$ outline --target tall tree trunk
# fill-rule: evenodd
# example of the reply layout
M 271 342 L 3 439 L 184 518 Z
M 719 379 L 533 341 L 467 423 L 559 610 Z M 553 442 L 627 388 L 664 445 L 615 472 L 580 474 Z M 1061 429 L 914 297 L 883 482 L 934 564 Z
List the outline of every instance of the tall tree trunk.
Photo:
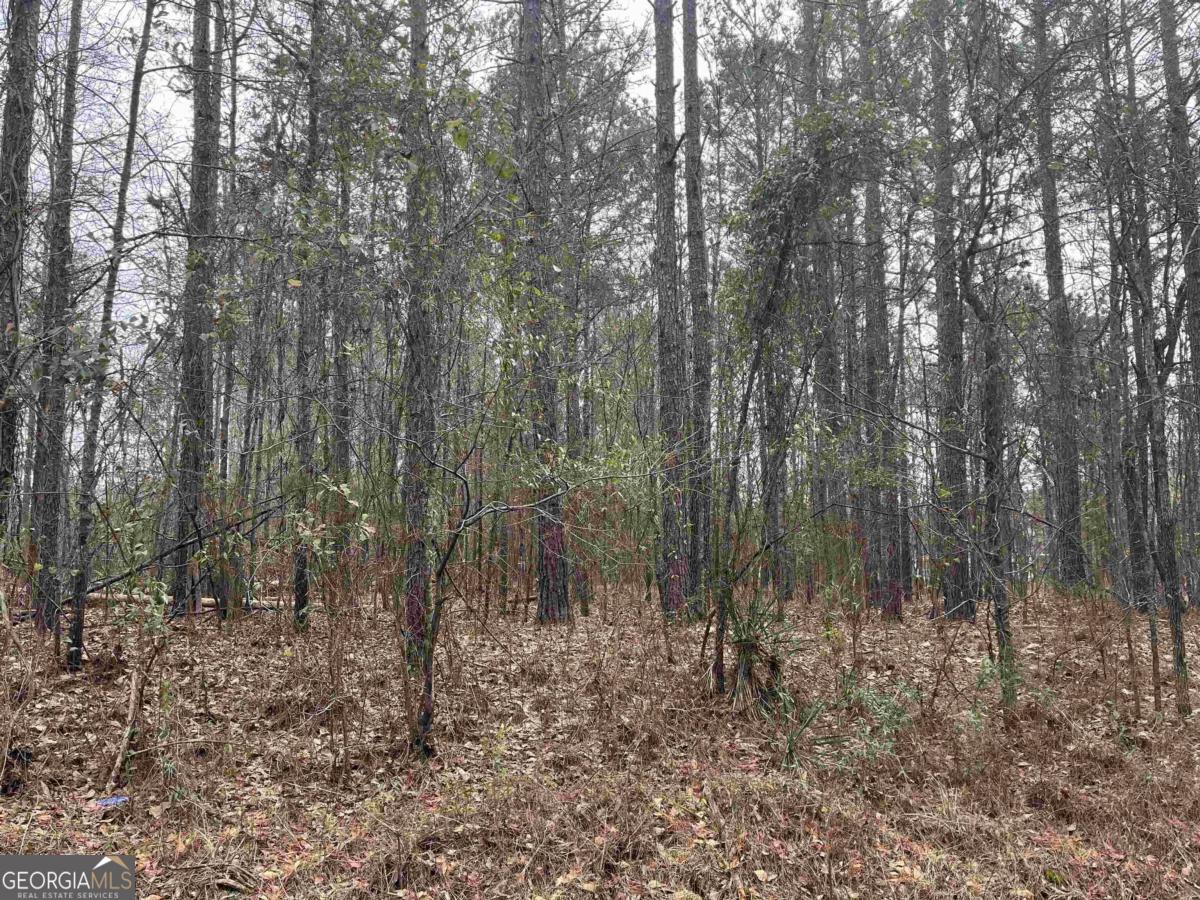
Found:
M 1191 708 L 1182 612 L 1182 597 L 1177 557 L 1175 515 L 1171 496 L 1166 428 L 1166 390 L 1177 332 L 1172 336 L 1170 325 L 1161 349 L 1156 334 L 1150 251 L 1148 203 L 1143 182 L 1135 167 L 1141 156 L 1141 139 L 1137 134 L 1140 108 L 1130 35 L 1127 28 L 1124 34 L 1127 78 L 1125 105 L 1133 136 L 1130 157 L 1126 162 L 1133 196 L 1130 228 L 1136 243 L 1128 254 L 1133 306 L 1132 319 L 1137 396 L 1143 431 L 1149 441 L 1149 471 L 1152 488 L 1150 497 L 1157 526 L 1151 556 L 1163 589 L 1173 641 L 1173 665 L 1176 683 L 1176 707 L 1181 716 L 1189 715 Z M 1156 627 L 1156 611 L 1151 609 L 1152 627 Z
M 299 478 L 294 506 L 303 516 L 307 511 L 310 487 L 316 473 L 314 461 L 315 431 L 313 412 L 317 383 L 315 360 L 318 355 L 320 294 L 316 273 L 301 266 L 299 278 L 301 282 L 297 303 L 297 335 L 296 360 L 297 391 L 293 441 L 295 446 Z M 313 0 L 310 12 L 310 43 L 306 77 L 307 98 L 306 149 L 301 171 L 299 197 L 306 210 L 302 216 L 304 230 L 310 234 L 319 228 L 319 218 L 314 213 L 317 202 L 317 169 L 320 157 L 323 95 L 321 91 L 324 33 L 324 0 Z M 302 541 L 297 541 L 293 554 L 293 620 L 297 628 L 307 628 L 310 603 L 310 548 Z
M 191 559 L 200 543 L 205 512 L 202 501 L 204 476 L 212 438 L 211 354 L 206 337 L 212 330 L 211 296 L 213 269 L 212 235 L 215 217 L 219 143 L 219 111 L 215 102 L 217 73 L 213 68 L 211 0 L 196 0 L 193 9 L 193 134 L 188 221 L 188 271 L 181 303 L 183 320 L 180 383 L 181 433 L 177 488 L 177 539 L 179 546 L 175 561 L 173 606 L 176 613 L 195 608 L 199 601 Z
M 812 512 L 817 521 L 829 518 L 840 519 L 845 509 L 841 499 L 844 487 L 841 468 L 837 463 L 838 443 L 842 433 L 842 362 L 837 291 L 834 274 L 834 243 L 828 211 L 815 213 L 809 225 L 810 291 L 816 305 L 818 327 L 821 333 L 815 364 L 814 397 L 818 427 L 814 431 L 814 470 L 812 474 L 811 501 Z M 826 22 L 826 11 L 816 3 L 805 3 L 803 13 L 804 72 L 803 95 L 805 113 L 817 121 L 821 112 L 820 102 L 825 95 L 826 72 L 824 46 Z
M 654 0 L 656 145 L 655 166 L 655 221 L 654 276 L 657 300 L 659 420 L 658 429 L 662 454 L 660 548 L 657 576 L 663 613 L 672 619 L 684 612 L 689 566 L 684 499 L 686 484 L 686 425 L 688 398 L 685 378 L 686 362 L 684 320 L 679 302 L 675 181 L 677 147 L 675 134 L 673 8 L 672 0 Z
M 1168 0 L 1158 0 L 1158 11 L 1164 80 L 1166 91 L 1167 140 L 1170 162 L 1170 181 L 1183 274 L 1179 290 L 1184 304 L 1186 328 L 1191 354 L 1190 391 L 1186 397 L 1190 402 L 1185 409 L 1181 403 L 1181 417 L 1190 429 L 1200 426 L 1200 200 L 1197 196 L 1197 169 L 1192 150 L 1188 104 L 1191 89 L 1181 76 L 1177 30 L 1177 20 L 1181 14 L 1178 5 Z M 1189 575 L 1189 589 L 1195 591 L 1198 587 L 1192 581 L 1200 572 L 1196 561 L 1198 535 L 1193 530 L 1200 512 L 1200 500 L 1192 490 L 1180 494 L 1185 515 L 1183 565 Z M 1176 645 L 1182 649 L 1183 635 L 1173 635 Z M 1194 445 L 1188 441 L 1187 450 L 1194 451 Z
M 46 232 L 47 264 L 38 365 L 34 469 L 31 514 L 31 560 L 38 565 L 33 602 L 39 627 L 58 636 L 60 624 L 62 577 L 60 533 L 64 512 L 67 412 L 66 393 L 68 341 L 71 309 L 72 209 L 74 198 L 74 146 L 82 7 L 82 0 L 72 0 L 59 134 L 53 167 Z
M 422 649 L 427 638 L 430 579 L 427 521 L 431 474 L 436 453 L 436 399 L 439 368 L 434 330 L 433 285 L 436 274 L 433 263 L 435 209 L 431 183 L 435 174 L 426 143 L 431 140 L 428 117 L 427 74 L 429 55 L 427 6 L 424 0 L 417 0 L 410 6 L 410 88 L 413 106 L 411 162 L 415 171 L 408 185 L 408 227 L 411 293 L 409 297 L 406 326 L 406 410 L 408 416 L 403 464 L 402 487 L 406 531 L 404 613 L 409 648 Z
M 1036 55 L 1037 81 L 1036 133 L 1038 158 L 1037 175 L 1040 192 L 1047 288 L 1054 359 L 1054 412 L 1048 419 L 1053 457 L 1052 466 L 1055 503 L 1056 534 L 1054 543 L 1060 576 L 1067 585 L 1077 585 L 1087 580 L 1087 563 L 1082 540 L 1081 491 L 1079 472 L 1080 458 L 1078 440 L 1074 333 L 1069 302 L 1065 287 L 1058 196 L 1057 170 L 1052 119 L 1057 85 L 1056 65 L 1049 46 L 1047 4 L 1039 1 L 1031 4 Z
M 886 276 L 886 248 L 884 242 L 882 193 L 880 165 L 873 149 L 867 147 L 862 156 L 864 252 L 866 256 L 864 270 L 864 351 L 863 376 L 866 416 L 867 459 L 878 471 L 879 487 L 868 487 L 867 535 L 868 554 L 867 563 L 868 601 L 883 608 L 885 615 L 896 618 L 900 617 L 903 595 L 895 571 L 896 544 L 891 540 L 898 518 L 897 449 L 892 425 L 888 420 L 892 399 Z M 870 0 L 857 0 L 857 23 L 861 90 L 864 103 L 873 111 L 876 101 L 876 68 L 875 25 L 872 20 Z
M 1113 227 L 1113 252 L 1119 249 L 1130 311 L 1122 313 L 1122 353 L 1128 366 L 1129 347 L 1132 343 L 1135 393 L 1131 398 L 1127 383 L 1122 381 L 1124 419 L 1121 436 L 1123 489 L 1128 525 L 1130 588 L 1131 601 L 1147 616 L 1154 706 L 1156 713 L 1162 710 L 1160 679 L 1157 600 L 1150 521 L 1150 469 L 1145 439 L 1150 429 L 1151 376 L 1147 367 L 1154 363 L 1145 357 L 1146 344 L 1141 333 L 1142 297 L 1150 294 L 1151 257 L 1147 225 L 1148 205 L 1143 180 L 1136 167 L 1143 151 L 1139 120 L 1140 111 L 1130 33 L 1122 7 L 1122 23 L 1127 89 L 1122 97 L 1105 68 L 1112 133 L 1105 144 L 1122 149 L 1119 158 L 1108 161 L 1117 187 L 1115 201 L 1120 228 Z M 1128 134 L 1128 143 L 1122 148 L 1121 134 Z M 1131 341 L 1124 339 L 1127 331 L 1132 333 Z
M 582 179 L 573 177 L 587 151 L 585 138 L 571 116 L 559 128 L 565 173 L 560 179 L 558 223 L 567 252 L 558 257 L 566 264 L 562 280 L 566 318 L 563 341 L 567 349 L 563 365 L 566 382 L 564 393 L 564 424 L 567 457 L 577 464 L 587 456 L 587 436 L 581 392 L 581 384 L 587 364 L 586 348 L 592 312 L 584 280 L 589 277 L 593 218 L 595 207 L 592 193 L 596 187 L 594 183 L 580 191 Z M 567 541 L 568 553 L 567 564 L 570 576 L 571 604 L 584 616 L 589 615 L 593 588 L 583 541 L 578 537 L 587 531 L 582 527 Z M 557 60 L 554 78 L 559 96 L 570 96 L 576 89 L 571 73 L 571 42 L 568 36 L 567 9 L 561 2 L 553 5 L 556 46 L 551 55 Z M 581 499 L 570 516 L 577 522 L 586 509 L 580 510 Z
M 229 323 L 229 300 L 223 299 L 218 302 L 214 311 L 220 324 L 219 343 L 221 358 L 216 368 L 222 377 L 219 392 L 214 383 L 214 404 L 216 467 L 218 497 L 213 506 L 220 520 L 220 530 L 215 539 L 216 558 L 209 563 L 211 588 L 220 620 L 228 618 L 236 587 L 235 554 L 226 523 L 231 521 L 229 471 L 230 447 L 230 428 L 235 382 L 235 361 L 238 333 Z M 223 166 L 224 184 L 219 227 L 227 233 L 235 233 L 237 229 L 238 196 L 235 166 L 236 134 L 236 52 L 231 52 L 229 78 L 231 102 L 229 129 L 228 159 Z M 217 128 L 220 132 L 223 107 L 224 49 L 235 44 L 232 0 L 225 0 L 216 8 L 213 70 L 217 75 L 212 103 L 218 117 Z M 232 245 L 226 243 L 217 255 L 221 260 L 218 278 L 229 284 L 239 284 L 239 254 Z
M 16 0 L 10 4 L 7 69 L 3 129 L 0 139 L 0 323 L 4 327 L 0 339 L 0 532 L 4 528 L 9 513 L 10 497 L 16 472 L 16 458 L 21 428 L 22 399 L 17 395 L 20 354 L 22 256 L 29 216 L 28 203 L 29 168 L 36 111 L 35 82 L 38 66 L 38 42 L 42 0 Z
M 938 564 L 945 615 L 952 618 L 974 619 L 975 602 L 970 589 L 969 559 L 961 520 L 969 501 L 965 446 L 966 438 L 964 405 L 965 381 L 963 358 L 963 304 L 956 280 L 954 165 L 950 112 L 950 74 L 948 68 L 948 0 L 934 0 L 931 6 L 931 64 L 933 87 L 934 247 L 935 286 L 937 306 L 939 437 L 935 504 L 940 543 Z
M 693 352 L 693 390 L 690 421 L 689 568 L 688 598 L 693 615 L 703 610 L 709 585 L 712 549 L 712 507 L 713 475 L 711 439 L 712 345 L 713 316 L 709 296 L 707 255 L 702 185 L 703 171 L 701 144 L 703 117 L 698 69 L 697 24 L 697 0 L 683 0 L 683 66 L 685 133 L 684 143 L 687 216 L 688 287 L 691 307 Z
M 552 280 L 547 276 L 545 258 L 551 221 L 549 208 L 545 62 L 543 51 L 543 14 L 540 0 L 525 0 L 522 18 L 522 100 L 524 111 L 520 162 L 526 234 L 524 269 L 530 274 L 525 294 L 533 339 L 529 363 L 534 448 L 543 469 L 536 512 L 538 595 L 538 620 L 543 623 L 563 621 L 570 618 L 568 558 L 564 531 L 562 484 L 557 471 L 560 446 L 558 418 L 558 386 L 556 346 L 560 331 L 555 299 L 550 296 Z

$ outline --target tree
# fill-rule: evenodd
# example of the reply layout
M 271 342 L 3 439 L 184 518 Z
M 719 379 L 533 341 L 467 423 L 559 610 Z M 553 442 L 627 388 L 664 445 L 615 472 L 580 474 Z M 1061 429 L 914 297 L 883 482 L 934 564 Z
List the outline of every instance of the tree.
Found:
M 21 364 L 20 338 L 22 317 L 22 261 L 28 224 L 29 171 L 36 111 L 35 88 L 41 6 L 40 0 L 11 3 L 3 128 L 0 138 L 0 306 L 5 326 L 0 345 L 0 526 L 8 522 L 10 493 L 16 473 L 16 455 L 20 438 L 22 405 L 17 381 Z
M 689 581 L 687 592 L 693 614 L 700 612 L 708 586 L 712 552 L 711 495 L 713 489 L 711 428 L 712 356 L 713 319 L 708 290 L 708 256 L 706 244 L 703 192 L 703 167 L 701 137 L 703 122 L 697 48 L 697 0 L 683 0 L 683 42 L 685 134 L 683 143 L 685 159 L 685 192 L 687 207 L 687 281 L 691 307 L 693 356 L 693 385 L 690 424 L 691 441 L 689 449 L 691 470 L 688 516 L 689 538 Z
M 1054 412 L 1049 421 L 1053 451 L 1056 543 L 1059 574 L 1068 585 L 1077 585 L 1087 580 L 1087 562 L 1083 547 L 1075 368 L 1074 326 L 1065 285 L 1058 193 L 1058 171 L 1060 164 L 1056 156 L 1053 117 L 1057 84 L 1057 62 L 1051 54 L 1047 4 L 1036 2 L 1031 5 L 1032 28 L 1035 46 L 1037 176 L 1040 196 L 1046 282 L 1050 309 L 1054 359 Z
M 47 220 L 47 273 L 43 304 L 38 367 L 30 560 L 36 565 L 35 606 L 39 626 L 59 635 L 62 592 L 62 563 L 59 538 L 63 512 L 67 422 L 66 383 L 68 379 L 72 244 L 71 221 L 74 198 L 75 126 L 77 106 L 82 0 L 72 0 L 61 112 Z
M 411 161 L 414 170 L 408 184 L 408 244 L 410 260 L 408 283 L 413 287 L 408 302 L 406 332 L 407 398 L 408 420 L 404 456 L 402 489 L 406 529 L 404 608 L 407 637 L 411 647 L 422 648 L 426 640 L 429 593 L 429 549 L 427 532 L 428 482 L 437 455 L 436 412 L 440 366 L 434 323 L 436 267 L 434 223 L 437 203 L 431 189 L 435 175 L 428 148 L 430 133 L 427 101 L 429 53 L 428 14 L 424 0 L 416 0 L 410 10 Z
M 212 369 L 211 346 L 207 337 L 212 331 L 213 228 L 216 207 L 220 125 L 216 91 L 220 72 L 213 67 L 216 59 L 212 44 L 213 18 L 211 0 L 197 0 L 193 7 L 192 36 L 193 133 L 187 232 L 187 275 L 180 304 L 182 321 L 179 396 L 181 434 L 177 486 L 177 547 L 174 566 L 173 604 L 177 612 L 199 608 L 199 574 L 192 557 L 200 548 L 205 528 L 204 483 L 212 442 Z
M 533 345 L 530 355 L 531 409 L 535 447 L 541 472 L 537 513 L 538 620 L 542 622 L 559 622 L 571 617 L 561 482 L 557 472 L 561 447 L 558 423 L 558 384 L 556 355 L 559 309 L 546 273 L 550 219 L 545 107 L 546 75 L 543 51 L 543 14 L 540 0 L 525 0 L 522 18 L 522 99 L 524 114 L 519 166 L 523 199 L 525 301 L 528 309 Z
M 868 488 L 869 504 L 866 532 L 868 600 L 883 607 L 889 616 L 899 617 L 903 601 L 896 534 L 899 519 L 897 475 L 894 429 L 888 418 L 891 402 L 890 326 L 887 297 L 886 264 L 888 249 L 885 245 L 881 166 L 873 146 L 866 146 L 862 158 L 864 263 L 863 281 L 864 305 L 864 325 L 863 400 L 867 407 L 866 438 L 869 464 L 877 470 L 882 486 Z M 876 116 L 877 93 L 876 34 L 878 28 L 868 0 L 857 0 L 856 21 L 862 101 L 868 116 Z M 874 120 L 872 134 L 878 134 Z
M 966 512 L 969 497 L 965 448 L 963 340 L 963 304 L 957 280 L 959 254 L 955 240 L 954 152 L 950 113 L 951 95 L 949 63 L 948 1 L 938 0 L 930 4 L 930 66 L 932 82 L 932 166 L 934 181 L 933 226 L 934 236 L 933 261 L 936 289 L 938 358 L 938 434 L 936 498 L 940 543 L 938 565 L 945 614 L 952 618 L 974 619 L 975 611 L 970 589 L 970 568 L 961 516 Z
M 657 576 L 663 613 L 670 619 L 683 614 L 689 580 L 685 505 L 687 443 L 685 433 L 688 393 L 683 379 L 686 360 L 684 320 L 681 314 L 677 277 L 677 226 L 675 204 L 675 174 L 678 145 L 675 138 L 673 8 L 672 0 L 654 0 L 655 66 L 655 213 L 654 278 L 658 305 L 657 310 L 659 419 L 658 432 L 662 446 L 660 552 Z
M 324 335 L 317 270 L 321 224 L 318 208 L 318 171 L 321 155 L 324 98 L 322 92 L 324 73 L 325 10 L 323 0 L 313 0 L 310 12 L 308 57 L 305 65 L 306 107 L 305 151 L 299 179 L 299 198 L 305 240 L 293 250 L 297 265 L 297 327 L 295 365 L 298 392 L 295 401 L 295 422 L 293 434 L 297 472 L 295 507 L 301 516 L 307 515 L 309 489 L 316 476 L 314 453 L 316 438 L 313 409 L 316 392 L 316 369 L 320 342 Z M 296 544 L 293 556 L 293 619 L 298 628 L 306 627 L 309 616 L 311 572 L 311 550 L 305 541 Z
M 1197 201 L 1197 176 L 1191 149 L 1187 89 L 1181 74 L 1176 26 L 1177 10 L 1169 0 L 1158 0 L 1158 11 L 1164 80 L 1166 89 L 1167 143 L 1170 165 L 1170 182 L 1174 203 L 1183 276 L 1179 289 L 1180 304 L 1192 350 L 1192 378 L 1194 389 L 1200 388 L 1200 248 L 1196 243 L 1200 230 L 1200 205 Z M 1173 645 L 1177 709 L 1181 716 L 1190 715 L 1191 707 L 1183 621 L 1183 604 L 1176 545 L 1176 517 L 1170 492 L 1165 433 L 1165 416 L 1161 412 L 1153 414 L 1152 453 L 1156 453 L 1155 470 L 1156 509 L 1159 519 L 1159 569 L 1165 588 Z M 1160 392 L 1167 386 L 1160 383 Z

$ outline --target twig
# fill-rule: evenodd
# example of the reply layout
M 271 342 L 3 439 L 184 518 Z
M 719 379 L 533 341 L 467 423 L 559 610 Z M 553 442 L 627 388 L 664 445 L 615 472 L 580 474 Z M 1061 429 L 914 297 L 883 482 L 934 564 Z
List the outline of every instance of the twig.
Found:
M 135 733 L 143 702 L 147 676 L 162 646 L 162 637 L 155 639 L 148 657 L 142 666 L 135 668 L 131 677 L 129 696 L 125 728 L 116 758 L 104 786 L 103 795 L 108 796 L 114 789 L 129 753 L 130 744 Z

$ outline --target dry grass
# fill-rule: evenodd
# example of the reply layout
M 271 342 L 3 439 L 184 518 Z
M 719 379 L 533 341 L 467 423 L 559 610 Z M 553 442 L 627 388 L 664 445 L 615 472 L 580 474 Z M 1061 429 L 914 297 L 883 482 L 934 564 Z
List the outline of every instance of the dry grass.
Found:
M 130 675 L 142 652 L 137 635 L 113 622 L 96 629 L 91 668 L 76 678 L 46 666 L 28 624 L 15 627 L 3 664 L 10 751 L 0 809 L 0 847 L 9 852 L 119 851 L 138 854 L 142 896 L 219 896 L 232 891 L 268 897 L 426 896 L 431 897 L 1200 897 L 1200 781 L 1197 774 L 1197 726 L 1153 717 L 1145 652 L 1140 662 L 1144 720 L 1131 722 L 1121 623 L 1117 615 L 1045 594 L 1016 621 L 1023 680 L 1018 710 L 999 716 L 984 626 L 937 626 L 914 611 L 900 625 L 869 619 L 851 642 L 846 620 L 813 607 L 796 606 L 782 679 L 794 704 L 791 716 L 732 715 L 727 702 L 710 696 L 698 657 L 703 625 L 670 628 L 671 662 L 654 611 L 618 597 L 569 628 L 542 628 L 507 617 L 481 624 L 460 604 L 453 610 L 439 656 L 437 759 L 423 763 L 407 753 L 402 674 L 389 612 L 342 611 L 334 641 L 324 615 L 302 636 L 274 613 L 258 613 L 220 629 L 212 617 L 174 627 L 150 679 L 122 807 L 104 812 L 95 807 L 123 730 Z

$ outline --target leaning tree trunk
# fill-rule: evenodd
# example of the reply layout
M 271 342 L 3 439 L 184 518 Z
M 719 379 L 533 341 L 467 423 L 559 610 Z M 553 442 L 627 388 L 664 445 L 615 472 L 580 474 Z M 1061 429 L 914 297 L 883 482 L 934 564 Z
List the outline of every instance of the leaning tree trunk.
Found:
M 22 400 L 17 396 L 20 353 L 22 255 L 27 230 L 29 169 L 36 112 L 35 82 L 38 66 L 38 41 L 42 0 L 21 0 L 10 4 L 7 69 L 3 129 L 0 139 L 0 323 L 3 333 L 0 337 L 0 533 L 6 523 L 13 480 L 16 476 L 16 451 L 20 439 Z
M 686 442 L 685 431 L 688 404 L 684 326 L 677 281 L 677 230 L 675 200 L 676 149 L 674 95 L 673 5 L 671 0 L 654 0 L 656 141 L 655 170 L 655 223 L 654 274 L 658 306 L 657 312 L 659 416 L 658 431 L 662 446 L 661 511 L 658 580 L 663 613 L 672 619 L 684 611 L 689 568 L 684 499 L 686 484 Z
M 95 520 L 96 491 L 99 475 L 97 461 L 101 420 L 113 335 L 113 310 L 121 263 L 124 252 L 128 193 L 137 138 L 137 127 L 140 111 L 141 89 L 157 0 L 147 0 L 131 82 L 127 129 L 113 219 L 111 243 L 105 276 L 96 363 L 87 390 L 87 412 L 81 453 L 80 482 L 75 541 L 76 560 L 72 583 L 72 615 L 67 667 L 72 671 L 80 671 L 83 659 L 85 607 L 92 560 L 89 544 Z
M 820 341 L 816 354 L 814 381 L 814 401 L 818 426 L 815 430 L 811 495 L 812 515 L 818 520 L 841 518 L 845 506 L 840 502 L 843 488 L 842 467 L 837 463 L 838 440 L 842 432 L 841 402 L 842 382 L 842 358 L 839 334 L 839 315 L 833 263 L 834 243 L 827 214 L 817 214 L 809 223 L 810 266 L 808 287 L 815 300 Z M 821 113 L 820 102 L 826 77 L 822 48 L 826 14 L 816 3 L 806 3 L 803 10 L 804 78 L 803 102 L 806 114 L 817 120 Z
M 38 368 L 33 485 L 31 510 L 30 561 L 38 566 L 33 599 L 38 623 L 42 629 L 59 635 L 62 582 L 60 537 L 65 489 L 66 392 L 71 285 L 74 140 L 82 10 L 82 0 L 72 0 L 60 127 L 50 193 L 46 233 L 47 263 Z

